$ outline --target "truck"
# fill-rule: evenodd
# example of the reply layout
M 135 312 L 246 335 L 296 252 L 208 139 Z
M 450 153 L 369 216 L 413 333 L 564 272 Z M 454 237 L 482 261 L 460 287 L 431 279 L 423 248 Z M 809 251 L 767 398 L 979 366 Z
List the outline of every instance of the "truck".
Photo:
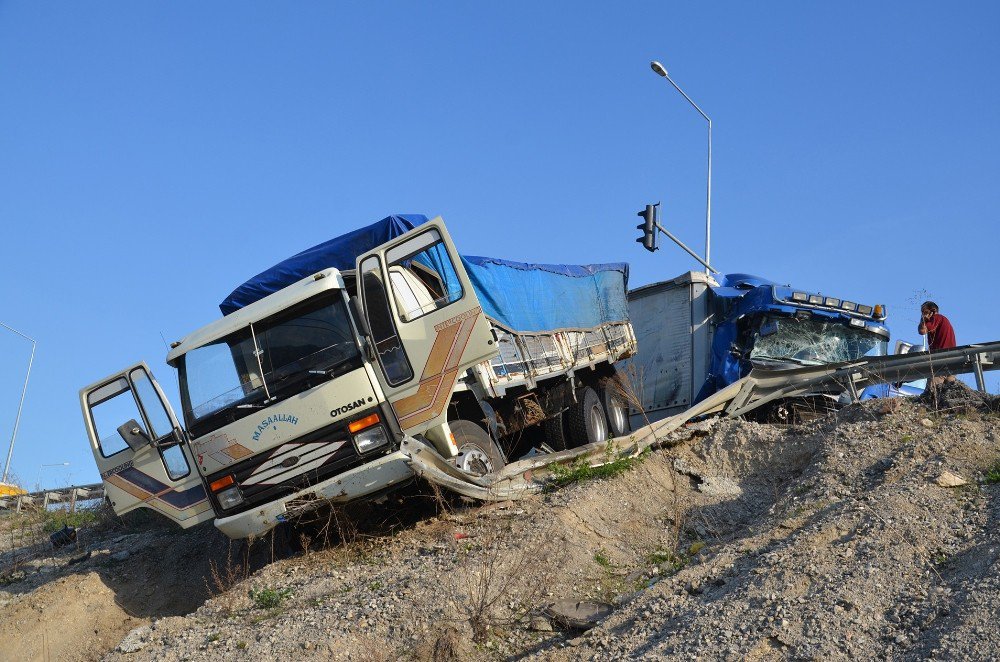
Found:
M 635 404 L 629 410 L 634 427 L 679 413 L 747 375 L 756 366 L 777 369 L 836 363 L 886 354 L 890 337 L 885 306 L 860 303 L 778 283 L 758 276 L 732 272 L 717 279 L 705 272 L 687 272 L 673 279 L 637 287 L 628 293 L 629 316 L 637 336 L 639 351 L 619 368 L 635 386 Z M 801 422 L 821 415 L 844 402 L 844 394 L 833 386 L 828 390 L 794 398 L 779 399 L 753 414 L 763 421 L 780 423 Z
M 381 498 L 415 479 L 404 447 L 408 439 L 418 439 L 465 472 L 486 476 L 520 455 L 597 441 L 628 430 L 627 406 L 615 384 L 615 363 L 634 354 L 637 340 L 627 315 L 627 264 L 537 265 L 483 257 L 460 257 L 440 216 L 394 215 L 298 253 L 240 285 L 219 305 L 225 315 L 172 344 L 165 362 L 176 370 L 182 412 L 178 419 L 146 362 L 135 363 L 79 391 L 85 426 L 110 506 L 120 515 L 141 508 L 154 510 L 185 528 L 210 520 L 231 539 L 259 536 L 284 521 L 328 503 Z M 536 447 L 529 432 L 542 428 L 544 441 Z

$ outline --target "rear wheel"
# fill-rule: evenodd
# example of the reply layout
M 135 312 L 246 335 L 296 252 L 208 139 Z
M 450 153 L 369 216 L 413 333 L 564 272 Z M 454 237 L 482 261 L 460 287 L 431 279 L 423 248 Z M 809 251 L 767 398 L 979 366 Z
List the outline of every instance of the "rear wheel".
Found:
M 598 391 L 607 415 L 609 430 L 612 437 L 620 437 L 631 431 L 627 404 L 621 392 L 621 388 L 616 376 L 602 381 Z
M 449 426 L 458 449 L 458 454 L 454 459 L 456 466 L 460 469 L 474 475 L 485 475 L 499 470 L 505 465 L 504 456 L 493 440 L 482 427 L 470 421 L 464 420 L 449 421 Z
M 603 405 L 595 390 L 589 387 L 585 387 L 577 392 L 577 401 L 568 409 L 568 428 L 571 440 L 575 446 L 607 440 L 608 436 L 608 429 L 607 420 Z
M 567 433 L 564 424 L 564 416 L 562 412 L 555 416 L 546 420 L 543 422 L 544 434 L 546 442 L 553 450 L 558 451 L 566 450 L 570 445 Z

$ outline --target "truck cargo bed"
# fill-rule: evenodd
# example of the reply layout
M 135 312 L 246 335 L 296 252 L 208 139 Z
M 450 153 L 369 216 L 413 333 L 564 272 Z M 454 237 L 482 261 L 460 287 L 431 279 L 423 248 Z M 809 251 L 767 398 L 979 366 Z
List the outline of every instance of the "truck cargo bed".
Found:
M 608 322 L 590 329 L 562 330 L 549 332 L 519 333 L 507 330 L 493 320 L 493 328 L 499 350 L 496 357 L 477 366 L 477 378 L 490 395 L 496 397 L 502 396 L 509 388 L 522 387 L 532 388 L 540 381 L 605 362 L 610 364 L 635 354 L 636 338 L 629 322 Z

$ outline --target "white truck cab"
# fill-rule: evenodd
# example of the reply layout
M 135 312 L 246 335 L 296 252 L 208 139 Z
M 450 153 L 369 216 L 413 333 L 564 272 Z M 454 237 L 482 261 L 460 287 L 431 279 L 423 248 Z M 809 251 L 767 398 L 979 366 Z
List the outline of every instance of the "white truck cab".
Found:
M 358 298 L 351 297 L 343 275 L 335 269 L 323 270 L 278 291 L 192 333 L 171 348 L 166 362 L 178 371 L 182 416 L 178 419 L 146 363 L 138 363 L 80 390 L 85 425 L 110 503 L 119 515 L 140 508 L 152 508 L 185 528 L 213 518 L 218 528 L 232 538 L 260 535 L 292 515 L 328 501 L 347 501 L 394 489 L 414 476 L 400 448 L 404 436 L 422 436 L 447 458 L 458 453 L 447 419 L 447 407 L 460 375 L 498 353 L 491 328 L 442 220 L 437 218 L 358 257 L 351 284 L 357 287 Z

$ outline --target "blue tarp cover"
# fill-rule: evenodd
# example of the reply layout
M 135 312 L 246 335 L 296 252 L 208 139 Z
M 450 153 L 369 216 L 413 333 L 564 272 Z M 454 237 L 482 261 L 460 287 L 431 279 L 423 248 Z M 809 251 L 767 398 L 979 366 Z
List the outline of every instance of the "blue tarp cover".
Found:
M 573 328 L 593 328 L 603 323 L 627 320 L 627 291 L 628 265 L 624 263 L 585 265 L 532 264 L 478 256 L 467 256 L 461 258 L 486 315 L 511 331 L 534 332 Z M 356 257 L 426 222 L 428 217 L 421 215 L 393 215 L 367 226 L 302 251 L 255 276 L 235 289 L 220 305 L 223 314 L 228 314 L 325 268 L 354 269 Z

